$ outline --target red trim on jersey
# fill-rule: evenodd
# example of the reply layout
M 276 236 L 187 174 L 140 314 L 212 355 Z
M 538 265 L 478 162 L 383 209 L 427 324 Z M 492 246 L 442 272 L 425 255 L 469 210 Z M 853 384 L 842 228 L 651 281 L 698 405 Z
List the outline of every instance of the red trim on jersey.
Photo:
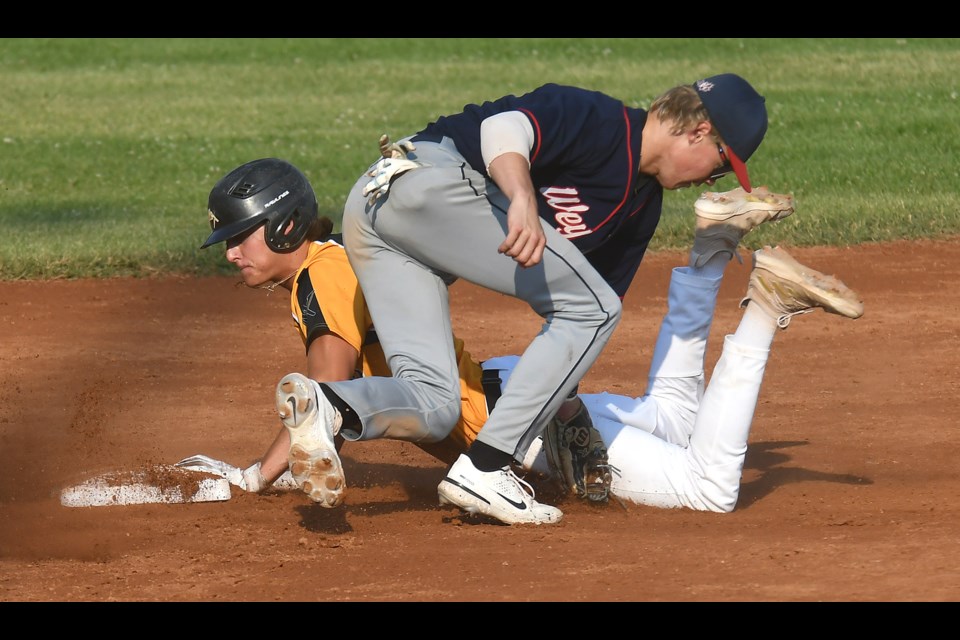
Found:
M 527 115 L 531 122 L 531 123 L 535 130 L 535 136 L 536 140 L 535 147 L 531 152 L 530 163 L 532 165 L 540 150 L 542 137 L 539 124 L 534 114 L 530 111 L 526 109 L 520 108 L 519 111 Z
M 631 123 L 625 106 L 623 106 L 623 114 L 626 130 L 626 149 L 628 158 L 627 167 L 628 174 L 627 185 L 620 203 L 614 208 L 608 216 L 595 227 L 591 228 L 590 233 L 599 229 L 617 214 L 627 201 L 635 180 L 633 169 L 631 138 Z M 531 166 L 540 150 L 542 137 L 540 127 L 536 116 L 527 109 L 519 108 L 518 110 L 528 116 L 535 131 L 536 137 L 535 147 L 531 154 L 530 162 Z M 641 210 L 649 199 L 641 206 L 627 217 L 631 217 Z
M 650 199 L 649 195 L 646 200 L 642 203 L 633 211 L 629 213 L 627 217 L 631 218 L 644 209 L 647 205 Z
M 595 231 L 600 228 L 616 215 L 620 208 L 622 208 L 628 199 L 628 195 L 631 191 L 634 179 L 633 178 L 632 150 L 631 145 L 631 124 L 628 116 L 626 107 L 623 107 L 623 113 L 626 129 L 626 147 L 628 158 L 628 177 L 626 183 L 626 187 L 621 202 L 611 211 L 610 215 L 591 230 Z

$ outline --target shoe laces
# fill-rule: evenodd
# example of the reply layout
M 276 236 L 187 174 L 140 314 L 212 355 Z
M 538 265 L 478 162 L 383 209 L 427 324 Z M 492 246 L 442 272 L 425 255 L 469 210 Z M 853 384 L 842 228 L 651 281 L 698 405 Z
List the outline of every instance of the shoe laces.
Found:
M 335 406 L 333 409 L 334 417 L 331 430 L 334 437 L 339 434 L 343 423 L 342 415 L 338 409 Z
M 504 472 L 508 480 L 516 485 L 522 493 L 528 496 L 531 500 L 535 500 L 535 491 L 531 485 L 515 473 L 511 466 L 508 465 L 502 469 Z
M 777 319 L 777 323 L 778 327 L 785 330 L 790 323 L 792 317 L 803 314 L 810 313 L 815 309 L 812 308 L 805 308 L 795 312 L 787 313 L 780 315 Z

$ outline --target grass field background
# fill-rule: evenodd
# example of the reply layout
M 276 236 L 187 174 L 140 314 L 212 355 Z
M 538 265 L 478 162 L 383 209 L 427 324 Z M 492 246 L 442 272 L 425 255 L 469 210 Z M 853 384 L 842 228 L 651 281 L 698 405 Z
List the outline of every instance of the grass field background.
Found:
M 322 211 L 338 221 L 344 198 L 358 175 L 376 156 L 376 141 L 381 132 L 399 138 L 466 104 L 530 90 L 546 82 L 573 84 L 611 94 L 631 106 L 646 107 L 655 96 L 673 85 L 728 71 L 744 75 L 766 98 L 771 122 L 767 136 L 750 163 L 754 183 L 795 194 L 798 212 L 772 229 L 759 229 L 750 242 L 776 241 L 792 245 L 845 245 L 894 239 L 951 236 L 960 229 L 960 39 L 409 39 L 10 39 L 0 40 L 0 134 L 0 225 L 0 279 L 133 276 L 230 272 L 220 248 L 197 250 L 207 233 L 206 198 L 216 180 L 236 165 L 259 157 L 280 156 L 303 168 L 316 189 Z M 699 189 L 666 193 L 663 217 L 650 250 L 689 246 L 693 227 L 692 203 Z M 736 179 L 728 176 L 715 189 L 733 189 Z

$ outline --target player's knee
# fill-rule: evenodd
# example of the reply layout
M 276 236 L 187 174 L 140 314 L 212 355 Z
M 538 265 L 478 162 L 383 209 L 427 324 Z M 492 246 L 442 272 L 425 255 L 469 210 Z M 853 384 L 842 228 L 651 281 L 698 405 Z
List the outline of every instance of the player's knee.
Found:
M 719 513 L 729 513 L 733 511 L 737 503 L 739 494 L 739 484 L 732 485 L 727 482 L 720 483 L 707 481 L 702 488 L 702 499 L 706 506 L 706 510 Z
M 619 323 L 622 313 L 622 301 L 612 290 L 608 289 L 593 292 L 588 301 L 582 298 L 578 304 L 566 305 L 560 304 L 556 316 L 573 319 L 578 322 L 610 331 Z
M 420 412 L 427 432 L 422 440 L 424 442 L 439 442 L 448 436 L 457 424 L 460 418 L 462 407 L 461 391 L 459 377 L 452 381 L 442 381 L 437 380 L 430 384 L 422 382 L 415 387 L 415 392 L 419 397 Z
M 608 317 L 608 323 L 611 327 L 615 327 L 620 321 L 622 314 L 622 302 L 618 296 L 615 296 L 607 302 L 605 306 Z
M 462 403 L 458 395 L 455 401 L 448 402 L 437 407 L 426 416 L 427 433 L 421 442 L 430 443 L 440 442 L 449 436 L 458 422 L 460 418 Z
M 622 314 L 622 303 L 618 296 L 612 295 L 601 301 L 601 304 L 598 313 L 598 325 L 601 335 L 609 337 L 613 332 L 620 321 Z

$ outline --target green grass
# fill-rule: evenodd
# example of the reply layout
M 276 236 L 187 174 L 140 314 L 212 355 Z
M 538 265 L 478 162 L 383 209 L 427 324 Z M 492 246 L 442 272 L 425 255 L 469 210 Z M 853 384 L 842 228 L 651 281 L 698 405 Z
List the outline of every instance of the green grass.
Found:
M 315 186 L 322 210 L 337 221 L 348 189 L 376 152 L 376 139 L 385 132 L 397 137 L 412 133 L 440 115 L 457 111 L 465 104 L 527 91 L 547 81 L 574 84 L 608 93 L 643 108 L 665 88 L 715 73 L 734 71 L 748 78 L 767 98 L 771 129 L 750 164 L 754 182 L 796 195 L 797 214 L 751 235 L 750 244 L 828 245 L 956 235 L 960 226 L 960 39 L 689 39 L 450 39 L 99 39 L 0 39 L 0 195 L 0 223 L 7 232 L 0 241 L 0 279 L 86 277 L 231 272 L 219 249 L 197 250 L 207 233 L 206 196 L 216 180 L 236 165 L 258 157 L 281 156 L 302 168 Z M 692 202 L 699 190 L 666 192 L 663 217 L 650 250 L 689 247 L 693 225 Z M 734 188 L 733 177 L 722 180 L 716 189 Z

